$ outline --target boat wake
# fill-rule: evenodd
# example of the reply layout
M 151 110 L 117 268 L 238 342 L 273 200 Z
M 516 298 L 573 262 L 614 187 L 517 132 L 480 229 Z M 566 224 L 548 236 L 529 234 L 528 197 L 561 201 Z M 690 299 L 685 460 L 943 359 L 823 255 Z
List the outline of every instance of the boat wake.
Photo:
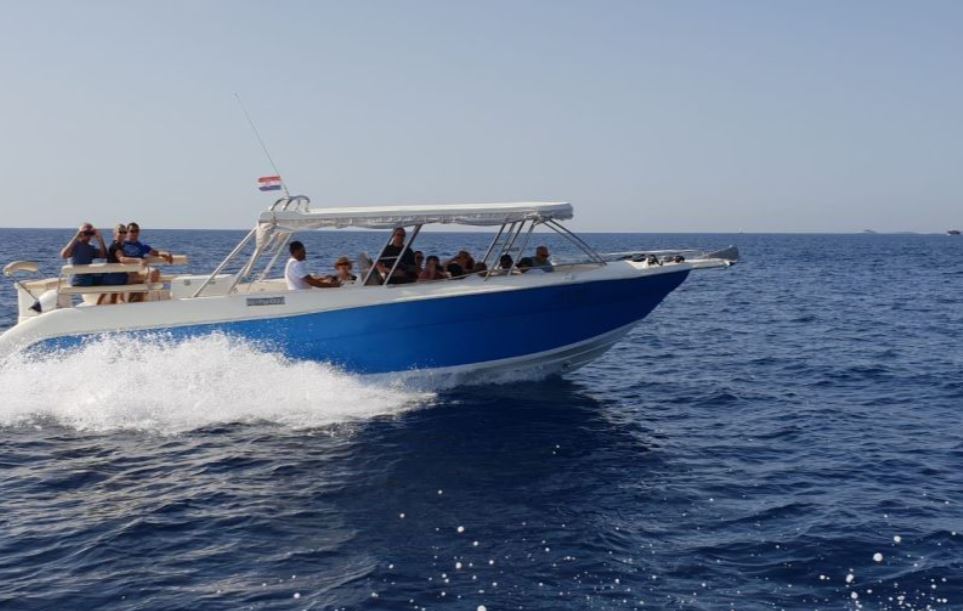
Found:
M 121 337 L 105 338 L 73 350 L 36 356 L 15 355 L 0 363 L 0 389 L 4 390 L 0 408 L 0 427 L 58 425 L 82 431 L 101 432 L 124 430 L 174 434 L 220 424 L 268 422 L 299 429 L 326 426 L 398 414 L 430 403 L 435 396 L 430 392 L 418 392 L 399 385 L 374 384 L 325 364 L 291 361 L 241 340 L 217 334 L 176 342 L 159 337 L 146 340 Z

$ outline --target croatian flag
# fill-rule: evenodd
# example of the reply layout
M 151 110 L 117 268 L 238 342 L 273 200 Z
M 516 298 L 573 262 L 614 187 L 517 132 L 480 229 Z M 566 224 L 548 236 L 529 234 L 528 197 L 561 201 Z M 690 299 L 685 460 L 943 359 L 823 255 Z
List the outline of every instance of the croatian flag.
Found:
M 262 191 L 267 191 L 280 190 L 282 187 L 282 181 L 280 176 L 267 176 L 258 178 L 258 188 Z

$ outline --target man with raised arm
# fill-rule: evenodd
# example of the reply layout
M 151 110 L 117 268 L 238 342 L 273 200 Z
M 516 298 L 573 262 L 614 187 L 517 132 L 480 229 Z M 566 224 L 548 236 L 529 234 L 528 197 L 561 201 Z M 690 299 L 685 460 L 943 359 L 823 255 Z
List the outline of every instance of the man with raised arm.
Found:
M 94 259 L 106 257 L 106 246 L 99 230 L 94 228 L 91 223 L 83 223 L 77 232 L 62 250 L 60 254 L 63 259 L 70 259 L 71 265 L 90 265 Z M 96 286 L 100 284 L 101 274 L 78 274 L 71 277 L 71 286 Z M 96 237 L 99 244 L 99 249 L 91 244 L 91 238 Z

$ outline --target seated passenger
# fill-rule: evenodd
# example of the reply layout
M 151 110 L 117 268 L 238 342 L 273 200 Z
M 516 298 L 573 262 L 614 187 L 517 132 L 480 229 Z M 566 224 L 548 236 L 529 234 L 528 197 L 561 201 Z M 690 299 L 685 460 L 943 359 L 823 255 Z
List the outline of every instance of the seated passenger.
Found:
M 452 278 L 459 277 L 473 272 L 475 263 L 468 251 L 461 250 L 446 264 L 445 268 Z
M 384 276 L 390 273 L 394 266 L 394 271 L 388 280 L 388 284 L 393 284 L 413 282 L 417 279 L 416 264 L 414 254 L 409 247 L 405 246 L 406 230 L 402 227 L 396 227 L 393 232 L 391 240 L 382 252 L 377 263 L 378 270 Z M 400 256 L 400 261 L 396 268 L 394 263 Z
M 525 273 L 532 269 L 533 259 L 530 257 L 522 257 L 518 262 L 516 267 L 521 273 Z
M 89 223 L 83 223 L 77 232 L 61 251 L 60 256 L 65 259 L 69 258 L 72 265 L 90 265 L 94 259 L 106 257 L 106 247 L 101 233 Z M 71 286 L 97 286 L 101 284 L 103 274 L 80 274 L 71 276 Z M 95 236 L 100 244 L 99 248 L 92 245 L 90 240 Z
M 414 271 L 419 277 L 424 268 L 424 255 L 422 251 L 416 250 L 414 251 L 415 269 Z
M 456 255 L 456 261 L 463 269 L 466 274 L 471 273 L 475 271 L 475 262 L 469 251 L 463 250 Z
M 458 278 L 464 276 L 465 272 L 461 265 L 460 265 L 452 259 L 445 267 L 445 271 L 449 278 Z
M 532 266 L 538 268 L 545 272 L 551 272 L 555 271 L 551 262 L 548 247 L 541 245 L 536 248 L 536 255 L 532 259 Z
M 113 234 L 113 242 L 108 248 L 106 258 L 107 264 L 113 264 L 138 262 L 139 259 L 128 258 L 123 256 L 122 246 L 127 234 L 127 226 L 122 223 L 115 226 Z M 103 275 L 102 281 L 102 285 L 107 286 L 122 286 L 128 283 L 128 273 L 124 272 L 111 272 Z M 122 295 L 118 293 L 109 294 L 105 293 L 99 296 L 98 305 L 104 304 L 109 298 L 109 303 L 116 304 L 121 299 Z
M 511 270 L 514 264 L 512 257 L 508 254 L 503 254 L 500 258 L 498 267 L 499 273 L 506 274 Z
M 132 258 L 143 259 L 149 256 L 165 259 L 168 263 L 172 263 L 173 259 L 172 255 L 168 253 L 162 253 L 139 241 L 140 233 L 140 227 L 136 222 L 132 222 L 127 225 L 127 238 L 122 244 L 122 250 L 125 257 Z
M 425 267 L 419 276 L 419 281 L 428 281 L 445 279 L 447 276 L 445 272 L 441 269 L 439 257 L 433 255 L 427 256 Z
M 121 249 L 125 258 L 142 260 L 149 256 L 160 257 L 172 264 L 173 258 L 169 253 L 161 253 L 139 240 L 140 234 L 140 227 L 136 222 L 132 222 L 127 225 L 127 238 L 122 244 Z M 149 276 L 139 273 L 132 273 L 129 277 L 129 283 L 157 282 L 160 277 L 160 270 L 152 269 Z M 130 295 L 129 301 L 135 302 L 144 301 L 146 293 L 136 293 Z
M 488 270 L 487 265 L 483 262 L 475 262 L 472 271 L 475 275 L 484 276 Z
M 358 278 L 352 273 L 352 261 L 346 256 L 342 256 L 337 259 L 335 265 L 336 275 L 332 277 L 341 285 L 350 284 L 355 282 Z
M 300 290 L 314 288 L 334 288 L 341 285 L 336 278 L 318 278 L 308 273 L 305 261 L 306 257 L 306 251 L 304 245 L 299 241 L 295 240 L 288 245 L 291 256 L 287 262 L 285 269 L 285 279 L 289 290 Z

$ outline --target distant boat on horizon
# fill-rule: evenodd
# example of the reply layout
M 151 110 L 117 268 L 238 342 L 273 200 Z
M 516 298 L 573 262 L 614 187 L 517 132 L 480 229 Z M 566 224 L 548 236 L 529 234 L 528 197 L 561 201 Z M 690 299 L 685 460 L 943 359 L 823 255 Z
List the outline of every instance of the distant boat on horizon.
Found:
M 958 229 L 951 229 L 946 231 L 947 235 L 953 236 L 957 236 L 961 235 L 961 231 Z

